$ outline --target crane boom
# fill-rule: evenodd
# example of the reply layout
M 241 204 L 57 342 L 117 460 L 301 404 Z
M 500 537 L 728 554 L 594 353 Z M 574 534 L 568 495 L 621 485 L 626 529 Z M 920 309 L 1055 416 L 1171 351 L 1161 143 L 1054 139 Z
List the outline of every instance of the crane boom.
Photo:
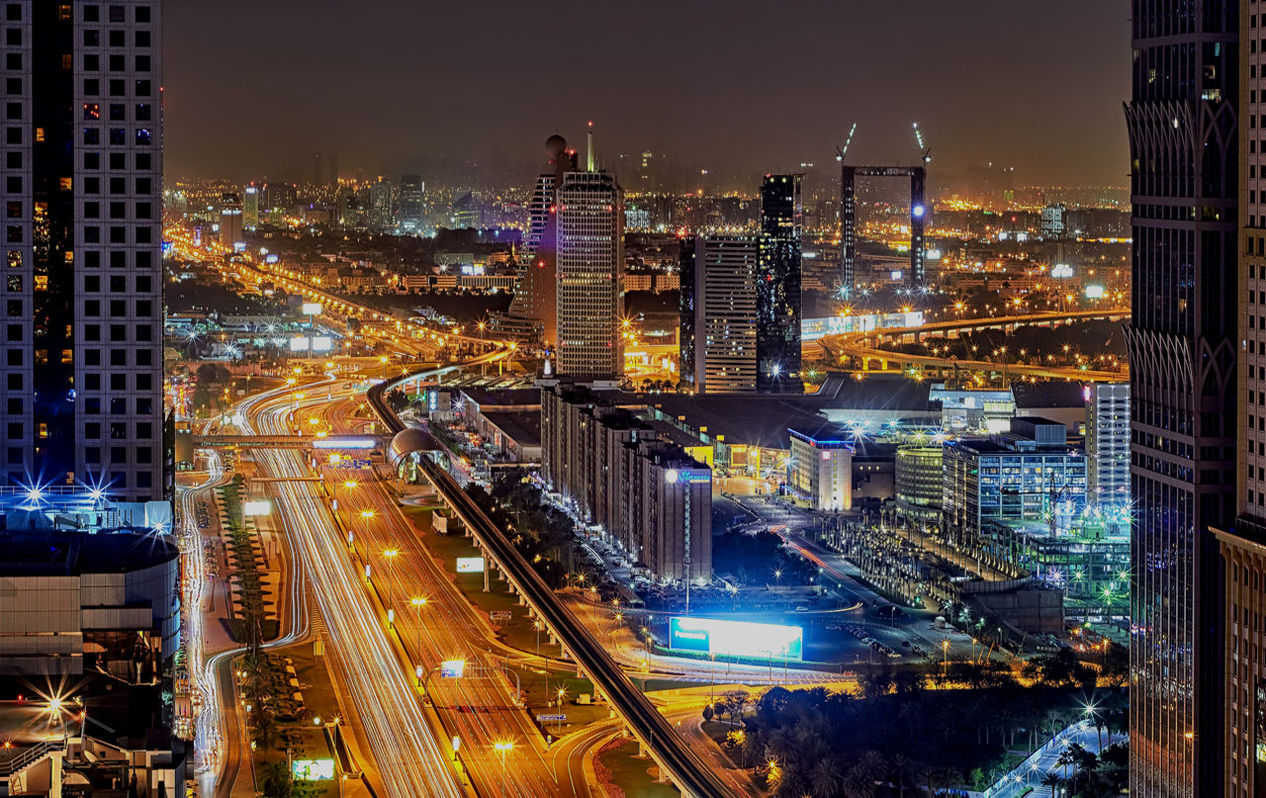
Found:
M 852 124 L 850 131 L 842 148 L 837 148 L 836 155 L 837 161 L 842 162 L 844 159 L 850 146 L 858 126 L 856 122 Z

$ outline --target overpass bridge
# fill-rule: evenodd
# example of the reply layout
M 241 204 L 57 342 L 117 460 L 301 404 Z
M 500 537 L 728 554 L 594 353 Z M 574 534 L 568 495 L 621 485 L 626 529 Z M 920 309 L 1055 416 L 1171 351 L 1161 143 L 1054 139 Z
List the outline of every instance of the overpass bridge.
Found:
M 358 436 L 331 436 L 323 438 L 312 436 L 290 435 L 245 435 L 223 434 L 196 434 L 191 437 L 194 448 L 246 448 L 299 449 L 316 448 L 336 451 L 349 450 L 358 450 L 369 451 L 383 448 L 383 439 L 379 436 L 366 435 Z
M 563 649 L 591 679 L 641 744 L 686 798 L 722 798 L 730 794 L 702 756 L 691 748 L 623 671 L 593 635 L 567 609 L 507 537 L 446 471 L 428 457 L 421 457 L 418 465 L 445 503 L 472 533 L 477 543 L 502 572 L 512 590 L 525 602 Z M 407 428 L 384 399 L 384 392 L 397 385 L 421 378 L 426 372 L 419 372 L 375 385 L 367 393 L 368 402 L 390 433 L 411 439 L 408 447 L 419 452 L 429 447 L 440 448 L 425 430 Z M 467 365 L 478 365 L 505 353 L 491 353 L 471 360 Z
M 1119 370 L 1100 370 L 1077 366 L 1043 365 L 1039 363 L 972 359 L 900 352 L 891 347 L 897 344 L 920 343 L 925 336 L 941 335 L 948 338 L 956 338 L 966 333 L 984 330 L 1012 331 L 1021 326 L 1047 327 L 1052 328 L 1089 320 L 1123 321 L 1129 318 L 1130 310 L 1121 308 L 1058 312 L 1046 312 L 984 318 L 936 321 L 917 327 L 893 328 L 826 336 L 813 343 L 833 363 L 857 362 L 863 372 L 872 370 L 903 371 L 917 367 L 927 378 L 953 378 L 961 372 L 982 372 L 1031 378 L 1085 381 L 1120 381 L 1128 378 L 1128 369 L 1124 366 Z

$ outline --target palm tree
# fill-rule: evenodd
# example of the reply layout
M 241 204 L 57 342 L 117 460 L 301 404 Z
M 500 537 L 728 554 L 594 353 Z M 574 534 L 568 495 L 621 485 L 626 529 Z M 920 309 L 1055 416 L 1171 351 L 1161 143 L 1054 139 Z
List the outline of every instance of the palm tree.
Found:
M 1068 777 L 1068 766 L 1078 764 L 1078 755 L 1071 746 L 1063 750 L 1057 759 L 1056 764 L 1063 767 L 1063 777 L 1066 781 Z
M 906 781 L 918 781 L 920 770 L 918 763 L 901 753 L 896 753 L 889 761 L 892 776 L 897 782 L 899 793 L 899 798 L 905 798 Z
M 1056 789 L 1063 783 L 1063 779 L 1055 772 L 1049 772 L 1042 778 L 1041 785 L 1050 787 L 1050 798 L 1055 798 L 1056 794 Z
M 829 798 L 838 794 L 843 785 L 843 774 L 837 760 L 833 757 L 827 757 L 819 760 L 812 768 L 809 774 L 809 782 L 814 794 L 818 798 Z

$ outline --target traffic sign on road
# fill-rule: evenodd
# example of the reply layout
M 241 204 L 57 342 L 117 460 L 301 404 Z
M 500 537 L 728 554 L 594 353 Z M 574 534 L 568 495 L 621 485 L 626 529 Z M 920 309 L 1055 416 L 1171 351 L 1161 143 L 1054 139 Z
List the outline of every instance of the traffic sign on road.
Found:
M 510 621 L 512 618 L 512 613 L 509 611 L 490 611 L 489 616 L 490 620 L 496 622 Z
M 563 714 L 551 714 L 549 715 L 536 715 L 536 720 L 539 722 L 546 722 L 567 721 L 567 715 Z

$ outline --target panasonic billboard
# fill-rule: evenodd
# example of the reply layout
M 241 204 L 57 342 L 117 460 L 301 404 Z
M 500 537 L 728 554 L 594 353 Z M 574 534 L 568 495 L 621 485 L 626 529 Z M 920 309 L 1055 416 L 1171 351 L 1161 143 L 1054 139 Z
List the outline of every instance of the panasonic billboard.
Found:
M 671 650 L 707 655 L 753 657 L 772 659 L 803 660 L 803 631 L 801 627 L 694 617 L 673 616 L 669 623 L 669 646 Z

